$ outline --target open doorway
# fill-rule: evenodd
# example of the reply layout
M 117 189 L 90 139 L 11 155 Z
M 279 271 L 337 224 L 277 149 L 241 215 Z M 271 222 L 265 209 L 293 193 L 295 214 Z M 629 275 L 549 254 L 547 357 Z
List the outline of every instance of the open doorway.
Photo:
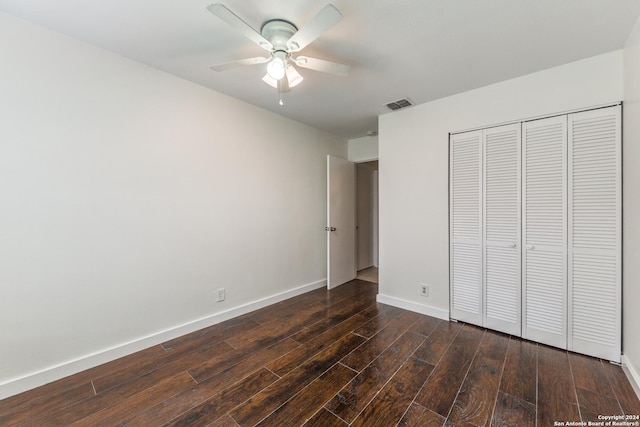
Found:
M 356 164 L 356 209 L 357 221 L 356 252 L 357 278 L 369 282 L 378 283 L 378 161 L 376 160 Z

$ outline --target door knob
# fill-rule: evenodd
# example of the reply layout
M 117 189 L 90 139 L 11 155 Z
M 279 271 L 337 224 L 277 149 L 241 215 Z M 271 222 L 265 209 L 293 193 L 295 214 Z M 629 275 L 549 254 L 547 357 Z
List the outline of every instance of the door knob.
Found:
M 516 248 L 517 246 L 517 244 L 515 243 L 511 243 L 510 246 L 512 248 Z
M 330 227 L 329 226 L 325 227 L 325 230 L 328 231 L 336 231 L 336 228 L 334 227 Z
M 533 245 L 527 245 L 527 249 L 530 250 L 532 250 L 536 247 Z

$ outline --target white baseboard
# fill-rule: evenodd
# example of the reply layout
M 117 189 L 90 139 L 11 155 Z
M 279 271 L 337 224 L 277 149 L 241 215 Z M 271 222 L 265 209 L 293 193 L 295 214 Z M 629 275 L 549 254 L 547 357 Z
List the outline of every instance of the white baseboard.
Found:
M 408 310 L 411 311 L 449 321 L 449 311 L 430 306 L 419 304 L 402 299 L 382 294 L 377 294 L 377 302 Z
M 0 383 L 0 400 L 49 383 L 108 362 L 181 336 L 216 324 L 293 297 L 326 286 L 327 281 L 324 279 L 248 303 L 158 332 L 100 351 L 87 355 L 32 373 Z
M 627 357 L 623 354 L 621 359 L 622 363 L 622 368 L 630 382 L 635 392 L 640 400 L 640 375 L 636 369 L 631 363 Z

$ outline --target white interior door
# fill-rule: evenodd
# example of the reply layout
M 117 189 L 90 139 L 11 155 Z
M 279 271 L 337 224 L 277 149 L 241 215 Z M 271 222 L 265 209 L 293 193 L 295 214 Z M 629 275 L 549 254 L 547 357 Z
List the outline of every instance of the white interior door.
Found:
M 521 336 L 521 248 L 520 235 L 521 231 L 520 170 L 521 124 L 516 124 L 490 128 L 483 131 L 484 155 L 484 224 L 483 231 L 484 253 L 484 321 L 483 326 L 517 336 Z
M 482 251 L 482 130 L 450 135 L 450 282 L 450 314 L 452 318 L 481 326 L 483 321 Z
M 569 336 L 568 349 L 598 357 L 620 362 L 621 345 L 621 145 L 620 106 L 606 108 L 569 115 L 569 252 L 568 256 L 569 304 Z
M 355 178 L 355 164 L 344 159 L 328 155 L 327 160 L 327 265 L 327 288 L 331 289 L 356 278 L 356 260 L 355 199 L 356 195 Z
M 523 337 L 535 341 L 561 348 L 567 348 L 567 153 L 567 116 L 554 117 L 523 123 L 523 173 L 522 177 L 523 217 L 522 239 L 524 244 L 522 259 L 523 302 Z

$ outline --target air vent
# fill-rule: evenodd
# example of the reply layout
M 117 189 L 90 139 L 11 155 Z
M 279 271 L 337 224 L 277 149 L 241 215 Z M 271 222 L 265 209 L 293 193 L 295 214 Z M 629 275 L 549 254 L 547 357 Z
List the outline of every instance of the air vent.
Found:
M 408 107 L 412 106 L 413 104 L 411 100 L 407 98 L 404 98 L 399 100 L 385 104 L 389 109 L 394 111 L 397 110 Z

